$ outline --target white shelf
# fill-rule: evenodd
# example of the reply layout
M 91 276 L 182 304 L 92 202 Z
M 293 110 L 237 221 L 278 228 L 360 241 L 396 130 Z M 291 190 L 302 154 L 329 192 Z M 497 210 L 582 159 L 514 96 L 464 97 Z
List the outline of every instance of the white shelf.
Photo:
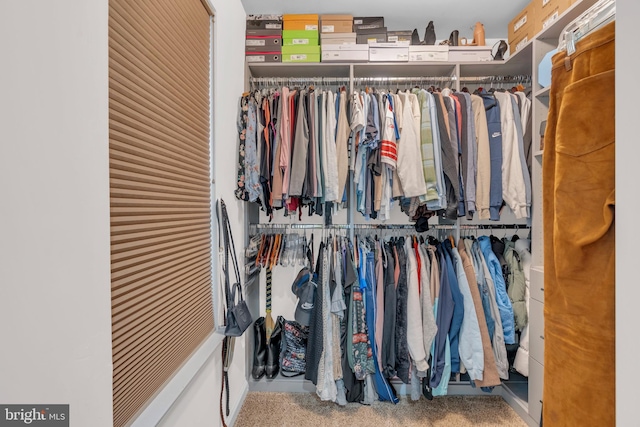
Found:
M 328 63 L 247 63 L 248 67 L 253 77 L 261 77 L 274 78 L 279 77 L 283 78 L 308 77 L 344 77 L 348 79 L 350 75 L 350 64 L 346 63 Z
M 355 78 L 364 77 L 420 77 L 443 76 L 453 75 L 455 71 L 456 63 L 450 62 L 369 62 L 367 63 L 353 63 L 353 74 Z
M 535 97 L 538 98 L 548 98 L 550 92 L 551 86 L 549 86 L 547 87 L 542 89 L 535 92 Z

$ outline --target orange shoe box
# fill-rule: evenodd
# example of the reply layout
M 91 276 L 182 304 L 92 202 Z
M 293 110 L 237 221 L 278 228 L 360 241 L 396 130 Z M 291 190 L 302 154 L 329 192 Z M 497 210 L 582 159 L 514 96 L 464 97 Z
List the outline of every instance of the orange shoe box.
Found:
M 283 30 L 302 30 L 309 31 L 313 30 L 318 31 L 319 27 L 319 16 L 316 14 L 284 14 L 283 17 Z

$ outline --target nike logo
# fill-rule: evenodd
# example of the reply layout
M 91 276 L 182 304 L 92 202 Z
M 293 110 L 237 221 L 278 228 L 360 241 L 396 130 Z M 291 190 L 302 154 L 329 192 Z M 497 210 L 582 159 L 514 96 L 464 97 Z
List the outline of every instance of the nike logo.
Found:
M 492 134 L 492 138 L 497 138 L 495 137 L 501 136 L 501 132 L 495 132 Z

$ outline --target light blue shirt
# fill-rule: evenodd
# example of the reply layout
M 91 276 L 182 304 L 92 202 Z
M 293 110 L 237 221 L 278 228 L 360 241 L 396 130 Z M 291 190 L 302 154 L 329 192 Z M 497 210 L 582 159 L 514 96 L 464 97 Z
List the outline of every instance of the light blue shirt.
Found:
M 499 261 L 493 252 L 491 246 L 490 238 L 487 236 L 480 236 L 478 241 L 493 280 L 496 291 L 496 300 L 498 307 L 502 324 L 505 344 L 515 344 L 514 314 L 510 299 L 506 290 L 506 286 Z

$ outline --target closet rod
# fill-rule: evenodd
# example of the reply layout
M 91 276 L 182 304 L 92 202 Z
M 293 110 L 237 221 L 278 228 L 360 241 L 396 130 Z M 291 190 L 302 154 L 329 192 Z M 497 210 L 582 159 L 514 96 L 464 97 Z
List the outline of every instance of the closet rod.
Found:
M 322 224 L 277 224 L 270 223 L 266 224 L 249 224 L 254 229 L 413 229 L 416 227 L 412 224 L 335 224 L 326 226 Z M 531 225 L 523 224 L 462 224 L 458 225 L 452 224 L 435 224 L 429 226 L 429 230 L 452 230 L 458 228 L 462 230 L 487 229 L 528 229 Z
M 255 84 L 287 84 L 316 83 L 320 84 L 339 83 L 348 83 L 350 80 L 348 76 L 344 77 L 250 77 L 250 83 Z
M 523 75 L 503 76 L 496 75 L 492 76 L 482 76 L 460 77 L 460 83 L 471 83 L 475 82 L 477 83 L 492 82 L 515 83 L 527 82 L 531 82 L 532 78 L 531 75 Z
M 421 77 L 354 77 L 354 83 L 403 83 L 426 82 L 449 82 L 457 80 L 457 76 L 436 76 L 428 77 L 425 76 Z

